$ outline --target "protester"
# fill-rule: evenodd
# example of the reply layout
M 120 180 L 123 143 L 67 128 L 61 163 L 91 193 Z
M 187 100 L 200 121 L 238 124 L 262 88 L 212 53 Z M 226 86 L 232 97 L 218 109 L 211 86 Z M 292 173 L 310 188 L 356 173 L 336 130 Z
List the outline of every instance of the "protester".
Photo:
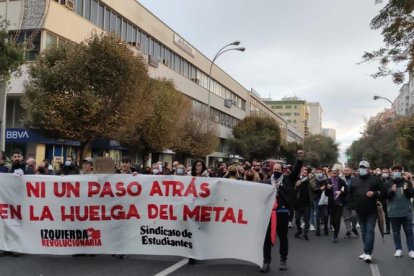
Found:
M 61 168 L 57 173 L 57 175 L 73 175 L 80 174 L 80 172 L 77 166 L 74 164 L 73 159 L 71 156 L 67 156 L 65 161 L 62 167 Z
M 26 170 L 23 160 L 22 152 L 18 149 L 17 149 L 13 151 L 11 158 L 12 164 L 11 168 L 9 172 L 11 173 L 15 173 L 21 175 L 22 175 L 26 173 L 25 168 Z
M 351 208 L 356 210 L 358 220 L 361 230 L 361 234 L 364 247 L 364 253 L 358 257 L 368 263 L 372 263 L 372 254 L 374 246 L 375 234 L 375 226 L 378 215 L 377 214 L 377 200 L 380 200 L 382 185 L 381 181 L 378 177 L 370 175 L 370 164 L 366 161 L 361 161 L 359 164 L 359 176 L 352 179 L 349 189 L 349 201 L 351 205 Z
M 347 187 L 345 181 L 339 177 L 339 170 L 335 168 L 331 172 L 331 177 L 329 178 L 329 182 L 325 190 L 325 195 L 328 196 L 328 202 L 330 213 L 330 217 L 331 223 L 334 229 L 332 240 L 334 243 L 338 242 L 338 235 L 340 228 L 342 215 L 343 211 L 343 207 L 345 204 L 345 198 L 347 191 Z
M 346 231 L 345 238 L 349 238 L 352 237 L 352 232 L 355 236 L 359 237 L 359 233 L 357 229 L 357 219 L 355 213 L 352 209 L 349 203 L 345 200 L 345 202 L 342 215 L 344 219 L 344 225 L 345 223 Z M 350 166 L 346 166 L 344 169 L 344 180 L 347 187 L 348 190 L 349 188 L 352 180 L 354 176 L 353 175 L 353 170 Z
M 323 168 L 317 168 L 315 171 L 314 178 L 312 178 L 310 183 L 313 194 L 314 202 L 313 200 L 315 214 L 316 228 L 316 236 L 320 236 L 321 220 L 323 220 L 324 230 L 324 234 L 327 235 L 329 234 L 328 229 L 328 199 L 324 192 L 328 183 L 328 178 L 324 172 Z
M 91 157 L 87 157 L 82 160 L 82 170 L 81 174 L 93 174 L 93 159 Z
M 6 158 L 7 159 L 4 151 L 0 151 L 0 173 L 7 173 L 9 172 L 9 168 L 5 165 Z
M 390 235 L 391 225 L 390 220 L 388 214 L 388 202 L 386 196 L 382 196 L 380 199 L 381 203 L 382 204 L 385 218 L 385 224 L 386 228 L 384 234 L 388 235 L 389 233 Z M 390 181 L 391 177 L 389 169 L 385 168 L 382 170 L 381 177 L 384 187 L 386 186 L 386 183 Z
M 290 175 L 283 175 L 282 165 L 279 163 L 274 164 L 273 169 L 273 174 L 271 177 L 266 183 L 272 185 L 277 191 L 276 199 L 277 203 L 277 234 L 279 239 L 280 249 L 279 251 L 280 255 L 280 263 L 279 270 L 287 270 L 288 242 L 288 236 L 289 208 L 291 205 L 291 196 L 294 184 L 298 179 L 303 162 L 304 152 L 300 149 L 297 154 L 297 160 L 293 170 Z M 271 223 L 270 221 L 267 231 L 263 247 L 263 252 L 264 258 L 263 265 L 260 270 L 260 272 L 267 272 L 270 270 L 271 256 L 271 249 L 272 245 L 271 240 Z
M 31 175 L 35 174 L 37 169 L 36 166 L 36 161 L 33 157 L 29 157 L 26 161 L 25 170 L 25 174 L 27 175 Z
M 296 235 L 295 233 L 295 238 L 298 238 L 302 236 L 301 219 L 303 216 L 304 226 L 304 231 L 303 236 L 305 240 L 309 240 L 308 234 L 309 228 L 310 217 L 311 207 L 311 203 L 313 200 L 313 195 L 311 190 L 310 183 L 308 175 L 308 170 L 306 167 L 302 167 L 300 174 L 300 179 L 295 183 L 293 191 L 294 194 L 293 199 L 293 204 L 295 211 L 295 219 L 297 230 Z
M 386 195 L 388 202 L 388 213 L 391 223 L 395 247 L 396 248 L 395 257 L 402 257 L 402 252 L 401 237 L 400 233 L 402 227 L 406 236 L 406 240 L 409 257 L 414 259 L 414 244 L 412 220 L 412 209 L 410 200 L 414 195 L 414 190 L 411 181 L 408 181 L 402 177 L 402 166 L 397 164 L 392 167 L 392 177 L 386 184 Z

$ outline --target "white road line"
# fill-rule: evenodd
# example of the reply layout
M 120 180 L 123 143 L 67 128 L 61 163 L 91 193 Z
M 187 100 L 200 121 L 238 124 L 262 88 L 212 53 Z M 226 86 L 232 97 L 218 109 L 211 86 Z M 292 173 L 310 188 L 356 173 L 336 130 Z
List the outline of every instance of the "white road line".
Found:
M 186 258 L 184 258 L 184 259 L 171 266 L 164 270 L 154 275 L 155 276 L 166 276 L 182 267 L 188 263 L 188 259 Z
M 373 276 L 381 276 L 379 269 L 377 264 L 370 264 L 371 271 Z

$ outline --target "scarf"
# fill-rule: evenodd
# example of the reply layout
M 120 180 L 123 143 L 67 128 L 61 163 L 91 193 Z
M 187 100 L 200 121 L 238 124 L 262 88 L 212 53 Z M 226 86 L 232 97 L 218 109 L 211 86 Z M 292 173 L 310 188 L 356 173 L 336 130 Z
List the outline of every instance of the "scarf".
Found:
M 283 185 L 283 174 L 277 179 L 276 180 L 273 174 L 272 174 L 271 178 L 271 182 L 272 186 L 276 189 L 276 195 L 279 189 L 279 187 Z

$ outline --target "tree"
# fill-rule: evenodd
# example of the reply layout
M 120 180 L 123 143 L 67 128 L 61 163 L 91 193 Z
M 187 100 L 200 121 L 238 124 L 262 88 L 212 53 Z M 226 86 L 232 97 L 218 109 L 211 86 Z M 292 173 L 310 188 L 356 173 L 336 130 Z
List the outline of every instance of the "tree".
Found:
M 412 14 L 414 10 L 414 0 L 389 0 L 385 6 L 376 17 L 371 20 L 371 29 L 377 30 L 382 28 L 382 34 L 384 38 L 384 42 L 385 46 L 371 52 L 365 52 L 363 56 L 363 62 L 378 60 L 380 61 L 380 67 L 378 67 L 378 72 L 372 75 L 374 78 L 384 76 L 392 75 L 395 83 L 402 83 L 404 80 L 404 72 L 413 72 L 414 62 L 413 58 L 414 48 L 414 18 Z M 395 64 L 404 63 L 404 69 L 402 70 L 388 68 L 391 62 Z M 382 3 L 382 0 L 375 0 L 376 4 Z
M 206 112 L 203 110 L 192 110 L 187 116 L 181 131 L 181 138 L 176 140 L 176 144 L 173 146 L 173 150 L 181 154 L 185 157 L 190 157 L 205 156 L 210 154 L 215 151 L 219 142 L 219 132 L 218 125 L 214 121 L 210 120 L 206 120 Z
M 401 118 L 388 118 L 390 119 L 380 121 L 372 120 L 368 121 L 362 136 L 361 138 L 353 142 L 351 146 L 346 150 L 347 155 L 351 157 L 348 163 L 354 167 L 358 166 L 359 161 L 366 160 L 370 162 L 371 167 L 390 168 L 394 163 L 399 163 L 406 166 L 412 164 L 409 152 L 410 148 L 408 140 L 404 139 L 410 137 L 404 135 L 404 129 L 409 130 L 411 122 L 407 119 Z
M 293 164 L 296 162 L 297 158 L 297 151 L 303 149 L 303 145 L 300 144 L 296 142 L 291 142 L 289 143 L 285 143 L 280 146 L 280 157 L 284 159 L 285 159 L 288 164 Z
M 254 116 L 249 116 L 240 121 L 233 129 L 233 134 L 234 138 L 230 141 L 230 147 L 233 152 L 249 160 L 252 159 L 256 159 L 263 160 L 271 157 L 275 157 L 278 153 L 281 139 L 280 136 L 280 128 L 276 121 L 270 118 Z
M 142 152 L 145 164 L 151 152 L 160 152 L 166 149 L 171 149 L 178 144 L 182 136 L 182 130 L 191 107 L 190 101 L 178 91 L 175 88 L 173 82 L 163 79 L 150 80 L 150 84 L 145 96 L 151 100 L 146 102 L 146 112 L 143 113 L 140 121 L 134 125 L 132 131 L 124 140 L 131 145 L 137 146 L 140 151 Z
M 397 123 L 397 127 L 399 138 L 399 145 L 402 153 L 403 161 L 403 165 L 412 169 L 414 168 L 414 161 L 412 157 L 414 154 L 414 115 L 410 115 L 412 116 L 401 118 Z
M 314 167 L 318 167 L 326 165 L 330 165 L 331 166 L 338 161 L 339 153 L 338 145 L 329 137 L 321 135 L 310 135 L 305 138 L 304 143 L 304 149 L 306 154 L 306 158 L 309 164 Z
M 57 48 L 53 48 L 42 53 L 29 69 L 30 77 L 23 100 L 23 106 L 26 112 L 24 122 L 27 127 L 50 138 L 77 140 L 81 142 L 83 155 L 89 150 L 91 142 L 96 138 L 117 139 L 129 131 L 128 124 L 140 119 L 136 115 L 135 110 L 142 110 L 146 103 L 142 102 L 148 86 L 148 78 L 147 68 L 140 55 L 134 55 L 127 45 L 115 34 L 92 34 L 90 38 L 80 44 L 70 44 Z
M 0 83 L 8 80 L 12 72 L 16 71 L 23 62 L 24 61 L 23 56 L 23 52 L 18 45 L 13 42 L 9 40 L 8 35 L 4 30 L 0 30 Z M 0 27 L 2 25 L 0 22 Z

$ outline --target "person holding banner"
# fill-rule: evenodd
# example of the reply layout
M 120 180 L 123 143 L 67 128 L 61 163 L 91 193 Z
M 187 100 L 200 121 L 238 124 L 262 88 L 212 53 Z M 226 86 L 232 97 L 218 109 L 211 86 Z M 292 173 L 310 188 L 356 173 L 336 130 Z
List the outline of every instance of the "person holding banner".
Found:
M 6 160 L 6 156 L 4 151 L 0 151 L 0 173 L 7 173 L 9 172 L 9 168 L 5 165 Z
M 276 220 L 270 221 L 266 234 L 263 247 L 263 252 L 264 258 L 263 265 L 259 271 L 265 273 L 270 270 L 272 239 L 272 230 L 277 232 L 280 244 L 280 263 L 279 270 L 287 270 L 287 265 L 286 265 L 288 253 L 288 236 L 289 210 L 291 207 L 293 186 L 299 178 L 300 171 L 303 165 L 304 151 L 300 149 L 297 153 L 297 161 L 290 175 L 283 175 L 282 165 L 279 163 L 274 163 L 272 176 L 263 183 L 272 185 L 277 190 L 276 199 Z M 272 226 L 277 229 L 272 229 Z

